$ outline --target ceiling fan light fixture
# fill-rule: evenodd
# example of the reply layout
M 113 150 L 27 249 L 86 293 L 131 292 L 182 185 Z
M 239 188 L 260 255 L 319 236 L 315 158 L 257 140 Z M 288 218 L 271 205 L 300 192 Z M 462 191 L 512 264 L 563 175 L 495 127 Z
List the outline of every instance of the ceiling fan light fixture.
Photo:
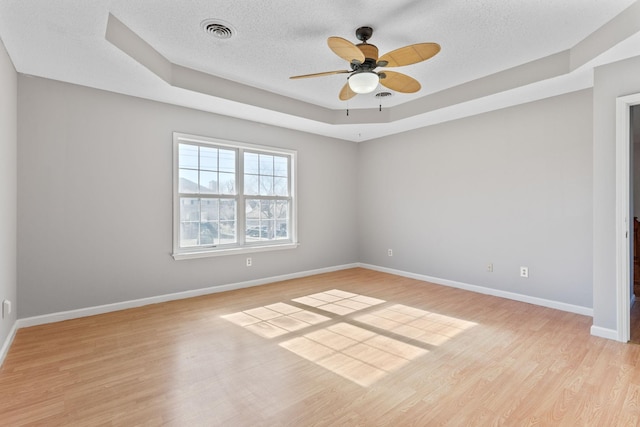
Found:
M 365 71 L 352 74 L 348 79 L 348 84 L 352 91 L 358 94 L 364 94 L 373 92 L 378 86 L 379 81 L 379 77 L 377 73 L 370 71 Z

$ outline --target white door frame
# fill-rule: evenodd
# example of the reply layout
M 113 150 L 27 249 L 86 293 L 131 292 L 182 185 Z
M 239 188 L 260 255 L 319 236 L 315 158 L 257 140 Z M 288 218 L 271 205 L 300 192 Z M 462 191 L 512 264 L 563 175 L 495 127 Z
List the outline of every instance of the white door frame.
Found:
M 617 324 L 617 341 L 628 342 L 630 338 L 630 314 L 632 294 L 630 284 L 631 260 L 630 241 L 632 230 L 630 226 L 630 181 L 632 177 L 630 169 L 630 157 L 631 131 L 630 110 L 631 106 L 640 104 L 640 93 L 617 98 L 616 103 L 616 276 Z

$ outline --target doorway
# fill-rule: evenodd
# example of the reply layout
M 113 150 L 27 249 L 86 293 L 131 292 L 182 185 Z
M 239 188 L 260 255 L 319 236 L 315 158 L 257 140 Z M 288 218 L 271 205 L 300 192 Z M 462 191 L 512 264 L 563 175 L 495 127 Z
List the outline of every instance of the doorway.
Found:
M 632 180 L 630 184 L 631 190 L 630 199 L 632 223 L 631 231 L 633 230 L 632 248 L 630 257 L 632 265 L 631 285 L 632 289 L 632 296 L 630 314 L 630 341 L 640 345 L 640 302 L 635 303 L 636 299 L 640 298 L 640 222 L 637 221 L 640 219 L 640 105 L 632 105 L 629 112 L 630 116 L 630 129 L 629 133 L 630 153 L 630 179 Z
M 617 325 L 618 341 L 627 342 L 631 340 L 631 325 L 634 324 L 634 337 L 640 339 L 640 318 L 636 324 L 636 316 L 640 315 L 640 311 L 631 310 L 635 297 L 633 291 L 633 259 L 634 254 L 633 237 L 634 199 L 633 195 L 634 181 L 634 140 L 639 132 L 639 117 L 640 94 L 635 94 L 618 98 L 616 105 L 616 277 Z M 632 323 L 632 313 L 634 318 Z

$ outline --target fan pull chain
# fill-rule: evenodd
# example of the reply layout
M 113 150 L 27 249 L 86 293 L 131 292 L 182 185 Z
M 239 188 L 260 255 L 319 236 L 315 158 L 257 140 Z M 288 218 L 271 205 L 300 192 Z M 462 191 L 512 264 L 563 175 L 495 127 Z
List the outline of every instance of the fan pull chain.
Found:
M 382 109 L 382 104 L 383 98 L 390 96 L 391 96 L 391 94 L 390 92 L 382 91 L 376 94 L 377 99 L 378 97 L 379 105 L 379 110 L 381 113 Z

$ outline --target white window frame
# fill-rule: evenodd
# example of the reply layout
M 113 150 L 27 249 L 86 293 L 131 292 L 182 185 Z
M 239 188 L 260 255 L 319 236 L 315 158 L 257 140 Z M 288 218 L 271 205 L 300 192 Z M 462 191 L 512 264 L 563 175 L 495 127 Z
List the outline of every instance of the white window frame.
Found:
M 220 139 L 174 132 L 173 139 L 173 258 L 177 260 L 199 258 L 277 250 L 292 249 L 299 245 L 297 238 L 297 205 L 296 188 L 297 152 L 293 150 Z M 179 181 L 179 143 L 202 145 L 236 150 L 236 168 L 237 212 L 236 223 L 237 243 L 222 245 L 218 247 L 196 247 L 180 248 L 180 204 Z M 290 158 L 289 183 L 290 212 L 289 225 L 290 238 L 264 242 L 245 242 L 245 199 L 254 197 L 244 195 L 244 159 L 243 155 L 245 151 L 255 153 L 286 156 Z

